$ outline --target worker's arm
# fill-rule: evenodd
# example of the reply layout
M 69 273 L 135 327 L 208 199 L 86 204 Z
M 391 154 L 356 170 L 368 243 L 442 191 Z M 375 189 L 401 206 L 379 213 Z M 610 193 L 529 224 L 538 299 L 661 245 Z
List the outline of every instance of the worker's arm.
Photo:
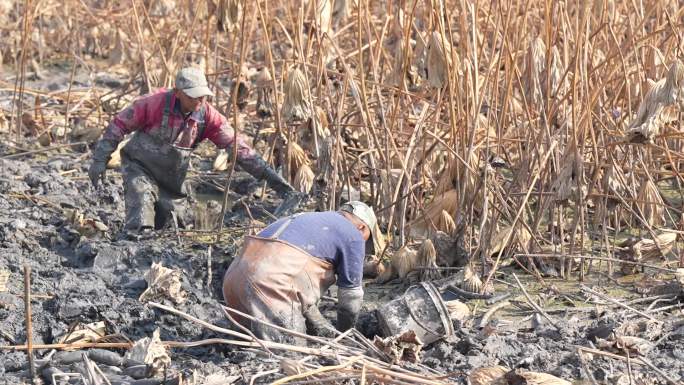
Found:
M 348 242 L 336 269 L 338 290 L 337 321 L 337 329 L 341 331 L 345 331 L 355 326 L 361 307 L 363 300 L 362 278 L 363 276 L 363 262 L 365 255 L 365 241 L 359 236 L 357 238 L 355 233 L 354 239 Z
M 247 143 L 241 135 L 235 136 L 235 132 L 225 117 L 210 105 L 207 105 L 206 113 L 205 117 L 206 127 L 204 138 L 208 139 L 214 143 L 217 147 L 226 149 L 230 152 L 233 146 L 237 146 L 237 163 L 244 170 L 256 178 L 267 182 L 269 186 L 283 198 L 294 191 L 293 187 L 267 164 L 260 155 L 253 150 Z
M 363 290 L 361 286 L 353 288 L 338 288 L 337 322 L 337 329 L 340 331 L 345 331 L 351 328 L 355 327 L 363 300 Z
M 138 100 L 115 116 L 104 131 L 102 139 L 98 142 L 93 152 L 93 160 L 88 172 L 93 185 L 97 186 L 100 180 L 104 178 L 107 163 L 111 155 L 116 149 L 119 143 L 126 135 L 143 127 L 148 115 L 148 105 L 151 99 L 149 97 Z

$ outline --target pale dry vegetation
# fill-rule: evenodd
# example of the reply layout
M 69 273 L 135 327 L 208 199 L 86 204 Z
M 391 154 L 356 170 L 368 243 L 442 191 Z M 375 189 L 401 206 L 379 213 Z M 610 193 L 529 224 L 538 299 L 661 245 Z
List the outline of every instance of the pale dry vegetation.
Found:
M 313 193 L 319 209 L 335 209 L 343 192 L 359 191 L 360 197 L 373 205 L 394 249 L 441 231 L 461 241 L 473 260 L 496 264 L 516 254 L 582 255 L 591 252 L 637 260 L 661 260 L 672 248 L 683 223 L 681 191 L 681 183 L 680 166 L 684 152 L 679 121 L 684 72 L 681 61 L 683 11 L 677 1 L 427 1 L 204 1 L 158 0 L 132 1 L 0 1 L 0 50 L 6 76 L 0 83 L 6 96 L 0 111 L 0 127 L 18 147 L 27 134 L 40 138 L 43 146 L 68 141 L 93 141 L 111 116 L 140 92 L 172 84 L 175 70 L 190 63 L 204 67 L 216 92 L 215 102 L 230 118 L 234 126 L 254 139 L 254 145 L 283 171 L 298 189 Z M 86 71 L 93 78 L 103 72 L 124 75 L 129 81 L 112 92 L 99 86 L 71 86 L 49 92 L 25 88 L 26 80 L 45 75 L 54 64 L 69 72 Z M 616 241 L 626 229 L 643 238 L 639 253 Z M 558 267 L 564 276 L 573 270 L 583 259 L 568 258 Z M 215 162 L 218 170 L 230 169 L 230 153 Z M 425 260 L 433 266 L 435 256 Z

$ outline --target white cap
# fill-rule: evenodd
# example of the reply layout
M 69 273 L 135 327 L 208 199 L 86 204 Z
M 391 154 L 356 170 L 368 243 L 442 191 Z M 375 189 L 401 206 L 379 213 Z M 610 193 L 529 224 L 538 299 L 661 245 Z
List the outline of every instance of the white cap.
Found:
M 184 92 L 188 96 L 192 98 L 198 98 L 204 96 L 213 96 L 212 91 L 208 88 L 208 84 L 205 75 L 202 70 L 196 67 L 187 67 L 178 71 L 177 76 L 176 74 L 175 88 Z
M 350 201 L 341 205 L 340 210 L 351 213 L 357 217 L 368 227 L 372 234 L 374 230 L 377 223 L 377 220 L 373 210 L 369 206 L 364 203 L 360 201 Z

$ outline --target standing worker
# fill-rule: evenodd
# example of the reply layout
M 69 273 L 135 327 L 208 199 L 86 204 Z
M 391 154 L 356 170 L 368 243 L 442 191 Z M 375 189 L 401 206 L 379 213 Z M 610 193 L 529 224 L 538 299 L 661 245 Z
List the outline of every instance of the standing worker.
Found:
M 366 242 L 371 238 L 372 231 L 376 225 L 376 218 L 372 209 L 362 202 L 352 201 L 341 206 L 340 211 L 314 212 L 296 214 L 279 220 L 265 228 L 257 236 L 246 236 L 241 252 L 232 263 L 225 274 L 223 284 L 224 298 L 228 306 L 261 320 L 306 334 L 308 328 L 311 334 L 330 337 L 335 334 L 331 325 L 318 310 L 319 299 L 328 288 L 337 281 L 338 290 L 337 315 L 337 330 L 344 331 L 355 326 L 363 299 L 362 281 Z M 258 338 L 270 340 L 283 340 L 283 335 L 273 328 L 243 317 L 236 317 L 241 324 L 251 329 Z
M 191 153 L 201 141 L 208 139 L 223 150 L 237 144 L 237 164 L 254 177 L 263 180 L 285 200 L 278 211 L 283 211 L 298 203 L 299 196 L 290 184 L 278 174 L 238 135 L 237 139 L 226 118 L 205 100 L 213 94 L 207 85 L 205 74 L 198 68 L 190 67 L 178 70 L 174 90 L 163 90 L 142 97 L 121 112 L 111 121 L 94 151 L 89 176 L 94 186 L 104 179 L 107 162 L 119 143 L 128 133 L 136 132 L 121 151 L 122 167 L 125 197 L 126 216 L 124 230 L 136 232 L 164 226 L 174 209 L 174 200 L 187 197 L 189 192 L 184 185 Z

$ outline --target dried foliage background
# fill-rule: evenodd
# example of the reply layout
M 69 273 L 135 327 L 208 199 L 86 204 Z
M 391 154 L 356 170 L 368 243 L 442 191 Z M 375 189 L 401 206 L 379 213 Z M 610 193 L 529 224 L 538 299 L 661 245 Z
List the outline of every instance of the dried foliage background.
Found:
M 684 153 L 679 117 L 684 71 L 681 61 L 683 9 L 677 1 L 410 1 L 317 0 L 303 1 L 171 0 L 93 1 L 0 1 L 0 49 L 4 70 L 16 74 L 0 86 L 13 92 L 13 104 L 3 106 L 0 126 L 19 142 L 33 128 L 35 137 L 49 131 L 48 144 L 70 140 L 94 140 L 113 113 L 142 92 L 171 84 L 176 69 L 189 64 L 203 65 L 216 92 L 215 102 L 239 128 L 264 145 L 258 148 L 302 190 L 313 192 L 321 209 L 337 208 L 343 191 L 356 190 L 378 210 L 381 225 L 397 248 L 414 238 L 429 237 L 439 230 L 462 239 L 467 250 L 486 260 L 519 252 L 573 255 L 591 250 L 612 256 L 625 248 L 614 240 L 625 228 L 651 241 L 662 252 L 658 236 L 682 229 L 681 161 Z M 73 87 L 48 93 L 24 88 L 25 79 L 56 63 L 67 63 L 69 69 L 123 74 L 131 81 L 112 93 L 97 87 Z M 561 268 L 571 269 L 572 257 Z

